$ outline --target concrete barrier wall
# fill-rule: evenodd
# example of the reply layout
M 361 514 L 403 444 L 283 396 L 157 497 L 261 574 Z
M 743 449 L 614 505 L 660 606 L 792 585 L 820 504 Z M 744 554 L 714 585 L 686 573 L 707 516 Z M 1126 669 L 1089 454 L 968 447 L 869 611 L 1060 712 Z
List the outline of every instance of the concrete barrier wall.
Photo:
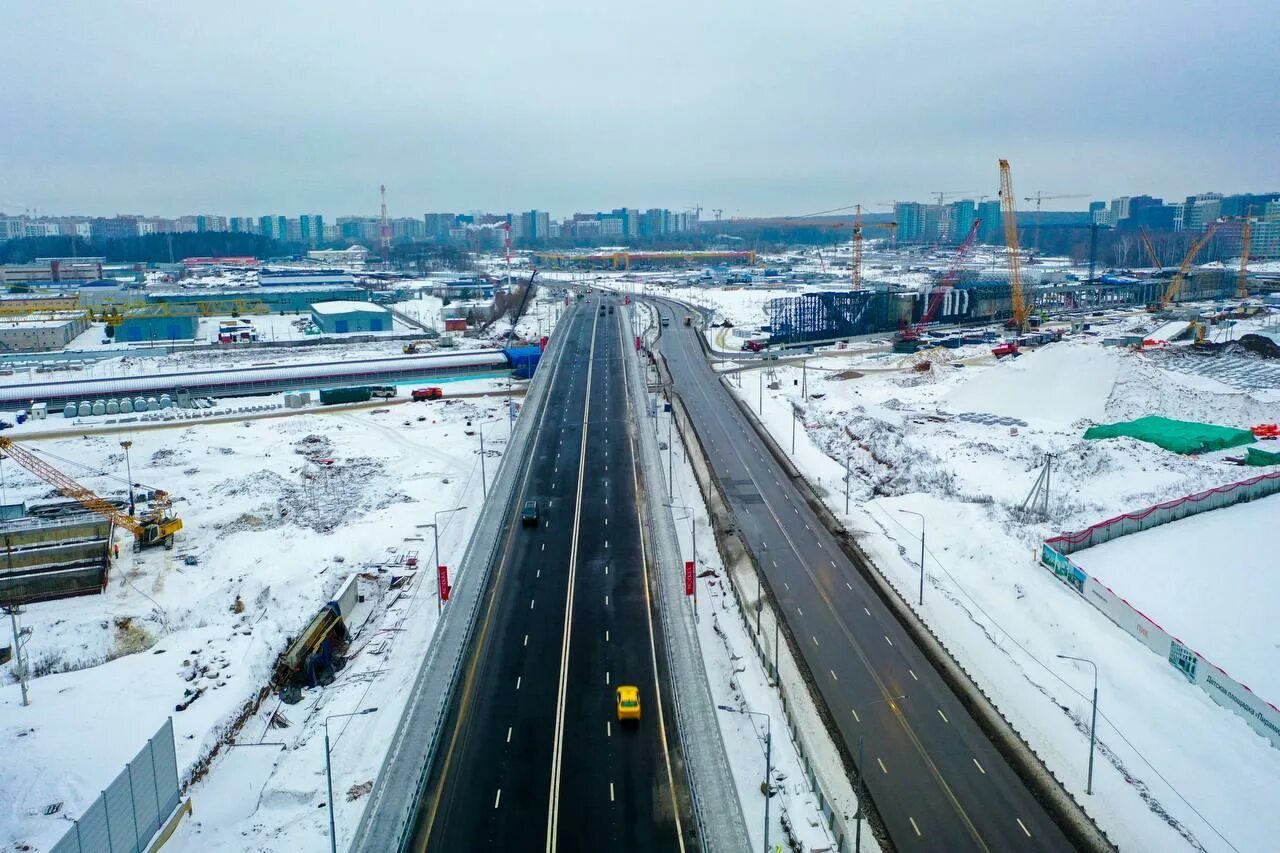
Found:
M 1179 670 L 1190 682 L 1199 686 L 1218 704 L 1238 714 L 1258 733 L 1269 740 L 1273 746 L 1280 748 L 1280 709 L 1258 696 L 1247 686 L 1231 677 L 1226 671 L 1180 641 L 1140 611 L 1090 575 L 1050 544 L 1051 539 L 1042 545 L 1040 561 L 1061 580 L 1092 604 L 1118 626 Z

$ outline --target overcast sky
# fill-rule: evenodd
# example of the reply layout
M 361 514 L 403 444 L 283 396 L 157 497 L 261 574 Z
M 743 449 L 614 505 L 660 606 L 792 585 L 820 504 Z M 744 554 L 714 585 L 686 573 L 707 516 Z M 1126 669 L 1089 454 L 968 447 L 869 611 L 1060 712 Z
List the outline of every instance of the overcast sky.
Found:
M 385 183 L 393 217 L 443 211 L 543 209 L 554 215 L 619 206 L 724 209 L 724 216 L 807 213 L 852 204 L 927 199 L 932 191 L 997 192 L 997 157 L 1010 158 L 1017 195 L 1042 191 L 1104 198 L 1144 192 L 1176 199 L 1191 193 L 1280 190 L 1280 11 L 1275 0 L 1017 0 L 757 3 L 746 0 L 439 2 L 429 0 L 189 2 L 10 0 L 0 15 L 0 211 L 176 214 L 376 213 L 378 184 Z M 1046 209 L 1083 209 L 1083 199 L 1048 203 Z

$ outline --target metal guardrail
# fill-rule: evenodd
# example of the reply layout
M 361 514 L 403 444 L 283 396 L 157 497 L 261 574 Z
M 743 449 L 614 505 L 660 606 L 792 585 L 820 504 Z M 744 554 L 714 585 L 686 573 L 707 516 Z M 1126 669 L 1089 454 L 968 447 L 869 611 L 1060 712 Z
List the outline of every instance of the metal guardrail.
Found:
M 553 335 L 542 360 L 555 367 L 536 373 L 486 501 L 458 567 L 457 578 L 452 597 L 420 667 L 408 701 L 352 843 L 350 850 L 375 853 L 403 849 L 422 796 L 454 691 L 457 674 L 465 658 L 476 623 L 479 607 L 500 549 L 502 524 L 511 517 L 517 497 L 517 486 L 528 457 L 529 444 L 538 429 L 533 424 L 541 419 L 558 368 L 565 335 Z

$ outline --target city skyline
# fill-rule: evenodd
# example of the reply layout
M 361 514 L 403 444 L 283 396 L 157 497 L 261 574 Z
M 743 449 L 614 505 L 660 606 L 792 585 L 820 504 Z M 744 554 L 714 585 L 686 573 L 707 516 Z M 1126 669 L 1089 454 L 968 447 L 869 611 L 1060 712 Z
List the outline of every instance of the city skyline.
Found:
M 108 215 L 138 209 L 174 216 L 185 210 L 262 211 L 286 197 L 297 210 L 376 211 L 378 184 L 387 183 L 391 209 L 402 215 L 436 209 L 603 209 L 623 197 L 650 206 L 721 208 L 726 216 L 793 215 L 851 204 L 927 197 L 942 188 L 994 194 L 997 156 L 1010 158 L 1018 194 L 1067 193 L 1103 198 L 1138 189 L 1175 199 L 1213 188 L 1226 194 L 1275 184 L 1274 145 L 1280 119 L 1267 105 L 1280 82 L 1280 68 L 1268 62 L 1183 61 L 1214 43 L 1231 43 L 1231 57 L 1266 57 L 1280 27 L 1268 1 L 1231 0 L 1207 16 L 1202 10 L 1147 2 L 1043 8 L 1005 1 L 970 7 L 852 9 L 842 3 L 746 16 L 728 2 L 653 3 L 640 10 L 518 4 L 448 9 L 428 20 L 418 6 L 401 2 L 356 15 L 347 4 L 319 1 L 295 8 L 227 1 L 215 7 L 33 4 L 12 8 L 0 44 L 8 61 L 0 108 L 18 122 L 0 169 L 0 209 Z

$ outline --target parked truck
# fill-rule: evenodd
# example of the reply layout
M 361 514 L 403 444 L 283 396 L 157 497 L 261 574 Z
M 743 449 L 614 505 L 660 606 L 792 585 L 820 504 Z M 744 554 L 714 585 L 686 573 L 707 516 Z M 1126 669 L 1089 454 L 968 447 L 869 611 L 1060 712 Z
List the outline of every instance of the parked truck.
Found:
M 324 389 L 319 391 L 319 400 L 322 405 L 329 405 L 365 402 L 374 398 L 385 399 L 395 398 L 397 391 L 396 386 L 354 386 L 342 388 Z

